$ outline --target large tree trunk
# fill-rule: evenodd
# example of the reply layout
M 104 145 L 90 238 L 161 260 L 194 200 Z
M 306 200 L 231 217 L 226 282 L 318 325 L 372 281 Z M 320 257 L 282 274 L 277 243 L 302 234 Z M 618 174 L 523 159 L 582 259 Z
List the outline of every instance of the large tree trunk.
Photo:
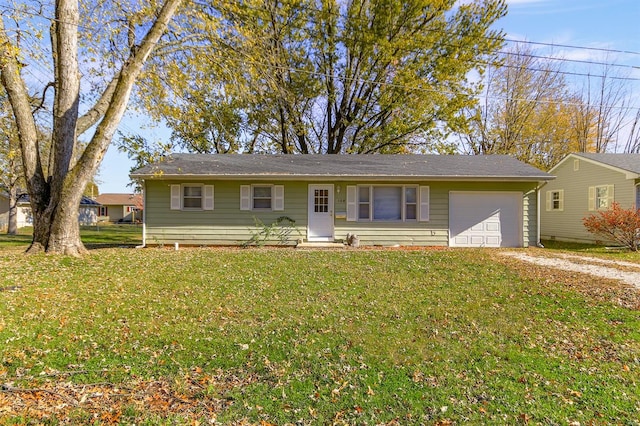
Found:
M 33 232 L 33 240 L 27 252 L 32 253 L 44 251 L 76 256 L 86 253 L 86 249 L 81 241 L 78 220 L 79 206 L 82 195 L 81 191 L 67 189 L 61 191 L 59 196 L 52 196 L 44 209 L 33 210 L 34 227 Z
M 127 106 L 133 86 L 145 62 L 155 47 L 182 0 L 165 0 L 160 10 L 154 15 L 152 24 L 138 45 L 131 52 L 120 71 L 108 85 L 98 101 L 83 117 L 79 117 L 80 82 L 79 77 L 77 35 L 79 23 L 78 0 L 57 0 L 55 6 L 56 17 L 51 27 L 52 50 L 55 80 L 55 96 L 53 104 L 52 161 L 45 176 L 41 161 L 35 120 L 33 116 L 25 83 L 20 74 L 22 67 L 16 55 L 18 51 L 10 40 L 0 18 L 0 76 L 9 98 L 18 130 L 22 156 L 23 172 L 29 194 L 34 222 L 33 241 L 27 252 L 44 251 L 78 256 L 86 251 L 80 239 L 78 216 L 81 197 L 86 184 L 91 180 L 104 156 Z M 76 163 L 72 164 L 72 156 L 77 144 L 78 135 L 95 125 L 95 132 Z

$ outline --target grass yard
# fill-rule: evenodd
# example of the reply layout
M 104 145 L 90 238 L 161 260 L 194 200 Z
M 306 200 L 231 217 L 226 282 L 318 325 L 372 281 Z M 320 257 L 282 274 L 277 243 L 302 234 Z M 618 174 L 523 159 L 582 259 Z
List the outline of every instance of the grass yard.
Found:
M 550 277 L 534 266 L 501 259 L 493 250 L 374 250 L 306 251 L 290 249 L 96 249 L 82 259 L 41 255 L 26 256 L 2 240 L 0 254 L 0 423 L 190 424 L 194 421 L 228 424 L 579 424 L 636 424 L 640 416 L 640 312 L 610 302 L 621 289 L 611 282 L 600 283 L 606 290 L 594 296 L 569 283 L 572 275 Z
M 142 226 L 131 224 L 115 224 L 108 223 L 97 226 L 81 226 L 81 238 L 84 244 L 89 248 L 134 246 L 142 243 Z M 0 250 L 10 248 L 22 249 L 31 242 L 33 229 L 30 227 L 19 228 L 17 235 L 8 235 L 5 233 L 0 233 Z

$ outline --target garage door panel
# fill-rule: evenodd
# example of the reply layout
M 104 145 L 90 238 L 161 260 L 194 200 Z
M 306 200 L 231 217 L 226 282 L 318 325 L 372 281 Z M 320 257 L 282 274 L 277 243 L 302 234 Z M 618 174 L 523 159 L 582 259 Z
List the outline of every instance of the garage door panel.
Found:
M 500 247 L 501 239 L 501 238 L 493 236 L 487 236 L 485 240 L 486 244 L 484 245 L 491 247 Z
M 489 222 L 485 223 L 485 230 L 489 232 L 499 232 L 500 230 L 500 224 L 496 222 Z
M 469 237 L 465 236 L 456 236 L 454 239 L 456 245 L 459 246 L 467 246 L 469 243 L 470 245 Z
M 470 244 L 473 245 L 478 245 L 483 244 L 484 240 L 484 237 L 482 236 L 477 235 L 475 236 L 471 236 L 470 239 Z
M 451 192 L 449 211 L 450 245 L 462 247 L 518 247 L 522 245 L 522 194 L 514 192 Z

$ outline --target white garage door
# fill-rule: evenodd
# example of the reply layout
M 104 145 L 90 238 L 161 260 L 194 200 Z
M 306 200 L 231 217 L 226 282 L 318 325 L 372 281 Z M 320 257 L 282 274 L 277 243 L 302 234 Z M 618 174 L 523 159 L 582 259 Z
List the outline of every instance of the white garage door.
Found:
M 523 246 L 522 237 L 522 193 L 516 192 L 450 192 L 449 201 L 449 246 L 454 247 L 519 247 Z

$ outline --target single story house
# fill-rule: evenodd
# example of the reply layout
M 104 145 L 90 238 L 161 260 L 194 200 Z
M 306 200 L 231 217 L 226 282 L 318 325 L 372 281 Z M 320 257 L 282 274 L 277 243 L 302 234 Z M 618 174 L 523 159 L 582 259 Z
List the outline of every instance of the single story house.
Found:
M 298 232 L 294 237 L 310 243 L 345 241 L 349 235 L 357 235 L 360 245 L 444 246 L 479 247 L 524 247 L 538 244 L 538 188 L 553 176 L 508 156 L 420 155 L 323 155 L 173 154 L 160 162 L 142 167 L 131 174 L 132 178 L 142 180 L 144 192 L 143 244 L 238 245 L 248 241 L 256 231 L 256 220 L 268 226 L 285 217 L 294 222 Z
M 583 225 L 582 218 L 609 208 L 613 202 L 617 202 L 624 208 L 640 208 L 640 154 L 606 153 L 574 153 L 568 155 L 548 172 L 557 178 L 543 187 L 544 207 L 541 213 L 541 237 L 545 239 L 591 243 L 596 243 L 600 238 L 588 232 Z
M 100 205 L 98 212 L 99 220 L 104 220 L 112 222 L 132 222 L 141 221 L 142 217 L 141 207 L 142 205 L 142 197 L 140 194 L 120 193 L 105 193 L 97 196 L 96 200 Z
M 97 223 L 99 203 L 87 196 L 83 196 L 80 204 L 78 216 L 80 225 L 93 225 Z M 33 218 L 28 194 L 22 193 L 18 196 L 17 209 L 17 227 L 19 228 L 33 225 Z M 0 228 L 5 230 L 8 226 L 9 206 L 9 196 L 5 193 L 0 193 Z

